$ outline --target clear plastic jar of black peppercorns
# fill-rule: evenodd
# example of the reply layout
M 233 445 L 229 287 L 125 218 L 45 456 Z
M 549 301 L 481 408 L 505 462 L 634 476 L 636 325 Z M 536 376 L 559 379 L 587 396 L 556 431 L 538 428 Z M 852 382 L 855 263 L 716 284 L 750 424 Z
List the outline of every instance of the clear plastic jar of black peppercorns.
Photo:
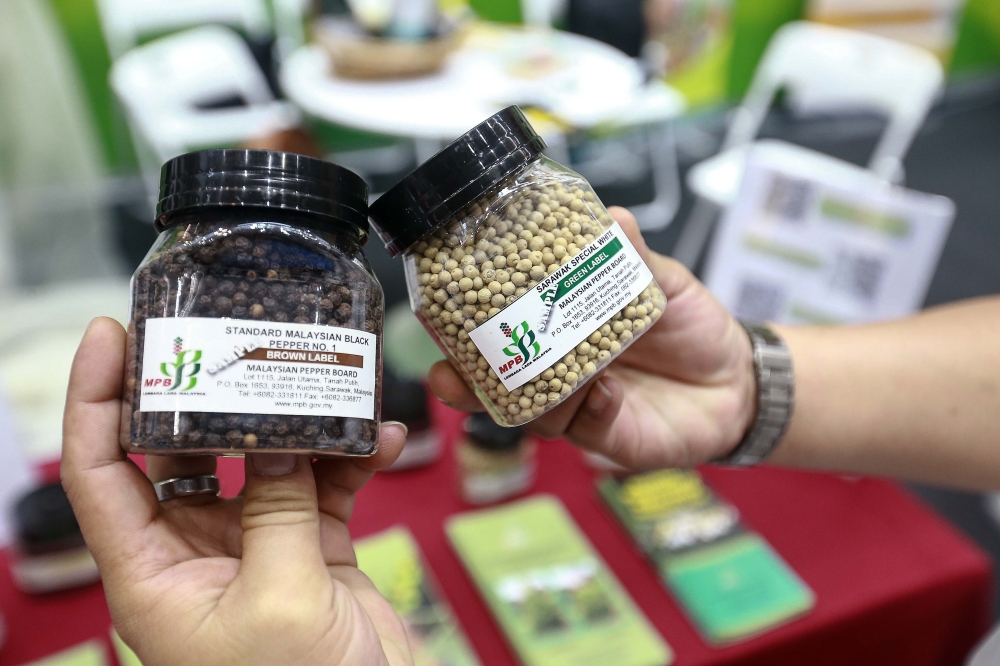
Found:
M 259 150 L 208 150 L 180 156 L 163 165 L 155 225 L 160 235 L 132 280 L 121 443 L 130 452 L 161 454 L 223 454 L 276 451 L 324 455 L 370 455 L 376 451 L 380 404 L 383 293 L 361 250 L 368 238 L 367 187 L 360 177 L 334 164 L 294 154 Z

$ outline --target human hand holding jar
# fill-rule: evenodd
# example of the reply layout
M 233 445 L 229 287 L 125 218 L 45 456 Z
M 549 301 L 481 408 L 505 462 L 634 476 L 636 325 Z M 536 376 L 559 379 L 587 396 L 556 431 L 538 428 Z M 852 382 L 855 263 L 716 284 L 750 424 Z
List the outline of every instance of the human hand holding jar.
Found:
M 397 184 L 372 205 L 370 214 L 391 255 L 402 254 L 414 312 L 498 424 L 509 427 L 529 422 L 559 405 L 632 343 L 661 316 L 665 298 L 638 252 L 583 177 L 542 155 L 545 144 L 517 107 L 508 107 L 472 129 Z
M 201 493 L 158 502 L 155 481 L 215 473 L 215 457 L 147 457 L 147 476 L 128 458 L 117 442 L 127 333 L 109 318 L 92 322 L 76 355 L 71 376 L 64 426 L 62 479 L 90 550 L 98 564 L 115 627 L 146 666 L 300 665 L 411 664 L 404 628 L 390 606 L 357 566 L 346 524 L 353 507 L 354 495 L 376 471 L 390 465 L 402 447 L 406 429 L 398 424 L 382 424 L 377 454 L 367 458 L 326 458 L 310 463 L 310 456 L 291 453 L 253 453 L 246 456 L 246 486 L 239 497 L 227 499 Z
M 757 404 L 752 348 L 745 330 L 692 274 L 678 262 L 648 250 L 631 213 L 620 207 L 609 211 L 651 271 L 666 300 L 661 316 L 605 369 L 596 373 L 579 391 L 526 425 L 531 430 L 547 438 L 564 437 L 584 448 L 602 454 L 631 469 L 689 467 L 725 456 L 738 444 L 754 420 Z M 481 404 L 449 362 L 437 362 L 428 378 L 433 392 L 447 404 L 464 411 L 482 410 Z
M 546 437 L 564 436 L 632 468 L 687 466 L 724 456 L 739 442 L 756 415 L 756 386 L 752 348 L 746 331 L 684 267 L 647 249 L 632 215 L 623 209 L 606 209 L 583 177 L 541 155 L 545 144 L 516 107 L 507 108 L 472 129 L 401 181 L 370 207 L 371 218 L 391 254 L 403 255 L 412 309 L 448 358 L 430 372 L 431 388 L 446 402 L 466 411 L 486 410 L 500 426 L 525 425 Z

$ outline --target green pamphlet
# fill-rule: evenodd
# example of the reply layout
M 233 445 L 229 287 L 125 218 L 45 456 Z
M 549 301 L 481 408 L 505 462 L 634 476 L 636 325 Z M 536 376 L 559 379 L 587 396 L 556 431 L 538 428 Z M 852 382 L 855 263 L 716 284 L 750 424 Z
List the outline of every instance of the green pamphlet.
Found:
M 120 665 L 121 666 L 142 666 L 142 663 L 131 649 L 121 638 L 113 626 L 110 631 L 111 641 Z
M 539 496 L 498 507 L 464 514 L 450 519 L 445 527 L 451 541 L 522 661 L 529 666 L 607 666 L 664 666 L 672 661 L 673 653 L 648 622 L 582 534 L 559 501 L 551 496 Z
M 98 641 L 92 640 L 26 666 L 104 666 L 108 663 L 105 649 Z
M 606 477 L 599 482 L 599 491 L 639 545 L 653 561 L 661 577 L 708 640 L 714 643 L 732 642 L 766 631 L 810 610 L 814 604 L 814 594 L 762 537 L 744 529 L 736 508 L 718 500 L 695 471 L 663 470 L 618 478 Z
M 417 545 L 410 532 L 402 527 L 395 527 L 354 543 L 359 568 L 371 579 L 381 595 L 386 597 L 403 622 L 416 666 L 479 666 L 479 662 L 428 570 Z

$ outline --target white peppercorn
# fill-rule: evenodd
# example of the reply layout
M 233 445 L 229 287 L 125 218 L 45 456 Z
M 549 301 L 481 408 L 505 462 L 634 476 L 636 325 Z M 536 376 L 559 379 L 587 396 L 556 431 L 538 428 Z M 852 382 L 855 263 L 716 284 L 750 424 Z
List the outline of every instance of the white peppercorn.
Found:
M 501 112 L 444 150 L 372 205 L 371 215 L 391 252 L 402 252 L 411 276 L 412 302 L 438 343 L 500 424 L 522 424 L 562 401 L 620 353 L 632 339 L 662 315 L 666 301 L 644 264 L 584 179 L 537 154 L 540 141 L 516 110 Z M 428 258 L 429 250 L 444 244 L 461 251 L 462 279 L 439 285 L 434 282 L 437 253 Z M 505 149 L 511 160 L 524 160 L 509 172 L 487 183 L 488 172 L 454 156 L 488 150 L 492 160 Z M 453 316 L 450 325 L 433 306 L 450 306 L 465 315 L 458 324 Z M 577 323 L 553 337 L 552 329 L 572 315 Z M 537 309 L 546 296 L 553 315 L 542 316 Z M 491 371 L 488 383 L 476 372 L 485 368 Z M 442 304 L 436 298 L 443 285 L 447 298 Z M 520 365 L 534 378 L 519 377 Z M 530 311 L 537 314 L 522 316 L 509 313 Z M 467 181 L 456 177 L 468 168 Z M 559 308 L 550 303 L 565 297 Z M 457 282 L 458 293 L 446 288 Z

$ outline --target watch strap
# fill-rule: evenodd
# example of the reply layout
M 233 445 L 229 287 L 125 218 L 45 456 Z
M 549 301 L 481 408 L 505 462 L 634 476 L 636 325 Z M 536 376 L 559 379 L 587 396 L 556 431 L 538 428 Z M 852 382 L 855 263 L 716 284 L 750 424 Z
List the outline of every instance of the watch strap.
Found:
M 794 403 L 794 379 L 791 355 L 783 340 L 766 326 L 743 324 L 751 340 L 757 389 L 757 412 L 754 422 L 743 439 L 730 454 L 716 462 L 720 464 L 741 467 L 749 467 L 759 464 L 772 452 L 785 434 L 792 418 Z

